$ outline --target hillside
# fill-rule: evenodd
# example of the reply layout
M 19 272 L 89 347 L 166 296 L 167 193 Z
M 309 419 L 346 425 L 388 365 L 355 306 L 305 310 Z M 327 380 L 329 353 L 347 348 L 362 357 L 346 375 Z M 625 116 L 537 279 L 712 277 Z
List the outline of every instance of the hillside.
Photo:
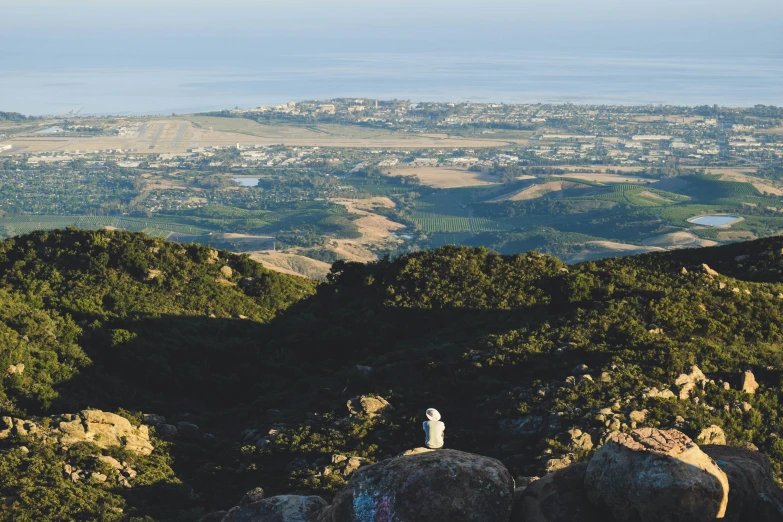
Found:
M 711 248 L 664 252 L 571 265 L 533 252 L 504 257 L 482 248 L 446 247 L 367 264 L 336 262 L 325 284 L 270 272 L 245 256 L 118 231 L 85 232 L 72 230 L 33 234 L 0 242 L 0 327 L 3 339 L 0 408 L 8 429 L 0 431 L 4 451 L 0 456 L 0 520 L 198 520 L 203 514 L 235 505 L 246 490 L 260 486 L 269 494 L 308 493 L 330 499 L 354 469 L 421 445 L 423 410 L 438 407 L 447 426 L 447 447 L 500 459 L 513 476 L 539 476 L 568 462 L 587 459 L 610 434 L 638 427 L 676 428 L 696 440 L 708 426 L 720 426 L 729 445 L 758 448 L 771 459 L 778 479 L 783 469 L 783 419 L 780 415 L 783 329 L 783 239 L 772 238 Z M 115 443 L 89 435 L 91 422 L 124 430 Z M 85 422 L 88 435 L 64 439 L 73 422 Z M 88 407 L 116 413 L 130 422 L 87 411 Z M 106 457 L 129 464 L 120 475 Z M 747 393 L 748 371 L 759 386 Z

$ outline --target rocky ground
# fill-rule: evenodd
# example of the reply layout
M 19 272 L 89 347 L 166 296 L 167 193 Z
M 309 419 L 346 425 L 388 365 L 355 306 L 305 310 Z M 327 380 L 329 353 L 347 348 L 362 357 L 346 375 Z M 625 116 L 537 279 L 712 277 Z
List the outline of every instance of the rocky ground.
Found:
M 235 508 L 207 515 L 201 522 L 412 522 L 417 521 L 456 522 L 480 520 L 490 522 L 703 522 L 720 519 L 730 522 L 770 522 L 783 520 L 783 491 L 775 483 L 767 459 L 755 451 L 718 445 L 699 446 L 678 430 L 640 429 L 612 435 L 587 463 L 573 464 L 539 478 L 528 477 L 515 482 L 507 468 L 499 460 L 449 449 L 433 451 L 422 449 L 358 469 L 329 506 L 321 497 L 288 495 L 263 498 L 263 490 L 251 490 Z

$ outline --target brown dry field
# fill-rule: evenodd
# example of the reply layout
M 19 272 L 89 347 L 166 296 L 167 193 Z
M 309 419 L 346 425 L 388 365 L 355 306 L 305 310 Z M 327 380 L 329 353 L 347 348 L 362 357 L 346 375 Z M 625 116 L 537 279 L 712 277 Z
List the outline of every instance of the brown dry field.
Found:
M 748 182 L 752 184 L 758 191 L 778 196 L 783 195 L 783 183 L 772 180 L 761 179 L 753 176 L 758 169 L 752 168 L 743 169 L 737 168 L 709 168 L 706 172 L 714 174 L 720 174 L 720 179 L 725 181 Z
M 679 231 L 652 237 L 642 241 L 643 245 L 660 247 L 670 249 L 692 247 L 704 247 L 717 245 L 717 241 L 702 239 L 690 232 L 686 231 Z
M 390 220 L 386 217 L 373 212 L 373 208 L 378 206 L 387 207 L 395 205 L 389 198 L 379 197 L 361 200 L 347 199 L 332 200 L 336 203 L 343 205 L 350 213 L 360 216 L 355 222 L 362 236 L 357 239 L 341 239 L 331 241 L 333 245 L 330 249 L 349 260 L 365 262 L 377 260 L 377 256 L 372 250 L 387 247 L 395 247 L 403 241 L 391 235 L 396 231 L 405 228 L 405 225 Z
M 372 211 L 376 208 L 381 207 L 392 208 L 395 202 L 385 197 L 375 197 L 366 199 L 336 199 L 332 202 L 343 205 L 350 213 L 360 216 L 355 222 L 362 237 L 355 239 L 341 239 L 331 240 L 324 248 L 349 261 L 368 262 L 376 261 L 378 257 L 373 250 L 396 247 L 402 240 L 391 236 L 395 231 L 406 227 Z M 285 273 L 303 276 L 316 279 L 324 279 L 330 268 L 331 264 L 309 258 L 298 253 L 299 249 L 294 248 L 282 252 L 278 251 L 262 250 L 251 253 L 251 257 L 270 269 Z
M 756 235 L 749 231 L 722 231 L 717 234 L 717 239 L 720 241 L 730 241 L 749 240 L 756 239 Z
M 250 257 L 261 264 L 268 269 L 283 273 L 316 279 L 324 279 L 330 270 L 331 265 L 322 261 L 316 260 L 300 255 L 276 251 L 250 252 Z
M 650 252 L 663 251 L 666 249 L 655 246 L 640 246 L 622 243 L 607 241 L 591 241 L 583 244 L 583 250 L 574 254 L 565 261 L 571 264 L 593 259 L 619 254 L 626 255 L 633 255 Z
M 219 241 L 224 240 L 242 244 L 242 250 L 247 251 L 256 250 L 260 251 L 268 248 L 275 239 L 274 236 L 264 236 L 234 233 L 222 233 L 213 235 L 213 241 Z
M 417 176 L 422 184 L 441 189 L 489 185 L 499 183 L 498 178 L 482 172 L 475 172 L 464 169 L 449 167 L 411 167 L 407 168 L 398 168 L 391 170 L 392 175 Z
M 671 200 L 660 195 L 646 190 L 639 193 L 638 192 L 638 196 L 644 197 L 650 199 L 666 202 L 671 202 Z
M 515 192 L 509 193 L 488 201 L 489 202 L 516 201 L 523 201 L 535 199 L 542 197 L 547 194 L 554 192 L 561 192 L 567 190 L 588 190 L 593 187 L 567 181 L 553 181 L 545 183 L 529 186 Z

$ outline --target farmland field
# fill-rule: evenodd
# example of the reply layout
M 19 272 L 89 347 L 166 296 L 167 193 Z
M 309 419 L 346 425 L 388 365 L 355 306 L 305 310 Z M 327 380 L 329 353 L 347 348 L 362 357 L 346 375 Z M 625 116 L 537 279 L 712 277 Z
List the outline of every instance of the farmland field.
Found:
M 454 188 L 456 189 L 441 190 L 420 199 L 416 204 L 416 210 L 411 219 L 426 233 L 476 233 L 497 230 L 501 228 L 497 222 L 484 217 L 474 217 L 470 208 L 470 203 L 478 191 L 471 188 Z
M 686 201 L 690 198 L 682 195 L 633 184 L 623 183 L 624 184 L 613 185 L 610 191 L 593 196 L 587 196 L 572 198 L 570 199 L 592 199 L 607 200 L 628 205 L 645 207 L 648 206 L 659 206 Z
M 464 169 L 449 167 L 409 167 L 407 168 L 396 168 L 391 171 L 392 175 L 415 176 L 420 180 L 422 184 L 436 188 L 444 189 L 476 186 L 496 184 L 500 181 L 494 176 L 480 172 L 476 172 Z

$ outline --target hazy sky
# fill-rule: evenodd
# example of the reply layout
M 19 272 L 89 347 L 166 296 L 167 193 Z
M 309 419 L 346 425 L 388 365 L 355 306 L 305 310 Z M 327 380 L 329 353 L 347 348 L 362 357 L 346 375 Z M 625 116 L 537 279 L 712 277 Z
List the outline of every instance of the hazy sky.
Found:
M 783 46 L 780 24 L 783 19 L 783 0 L 660 0 L 650 1 L 628 0 L 513 0 L 423 0 L 368 1 L 240 0 L 203 1 L 181 0 L 0 0 L 0 69 L 37 62 L 41 66 L 63 66 L 71 62 L 87 66 L 128 66 L 171 60 L 183 65 L 197 65 L 218 60 L 232 65 L 263 57 L 322 52 L 371 53 L 455 51 L 492 52 L 499 50 L 605 50 L 647 52 L 717 53 L 780 53 Z

